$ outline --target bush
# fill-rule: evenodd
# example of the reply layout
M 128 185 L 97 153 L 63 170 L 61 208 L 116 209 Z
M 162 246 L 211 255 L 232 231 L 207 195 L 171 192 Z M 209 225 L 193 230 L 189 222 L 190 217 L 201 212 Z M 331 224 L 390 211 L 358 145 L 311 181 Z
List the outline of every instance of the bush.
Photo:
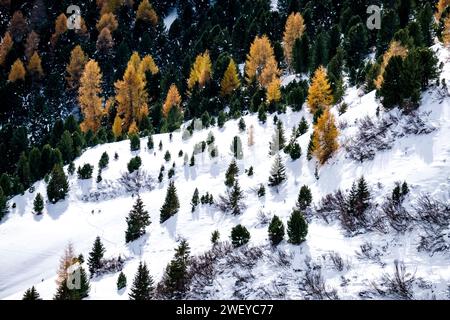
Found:
M 232 229 L 231 233 L 231 237 L 232 243 L 234 247 L 239 247 L 243 245 L 248 243 L 250 238 L 250 234 L 248 230 L 243 226 L 239 224 Z
M 130 140 L 130 149 L 131 151 L 135 151 L 140 150 L 140 139 L 138 135 L 136 134 L 131 134 L 129 138 Z
M 120 290 L 126 287 L 127 283 L 127 280 L 125 275 L 122 271 L 119 275 L 117 282 L 117 290 Z
M 261 184 L 257 191 L 258 198 L 259 197 L 264 197 L 265 195 L 265 186 L 262 184 Z
M 218 230 L 216 230 L 212 232 L 211 237 L 211 241 L 213 245 L 216 245 L 218 243 L 220 236 L 220 234 Z
M 104 152 L 101 157 L 99 161 L 99 165 L 98 163 L 99 169 L 103 169 L 107 167 L 109 162 L 109 157 L 107 153 L 108 152 Z
M 129 173 L 133 173 L 134 171 L 138 170 L 141 165 L 141 158 L 139 156 L 135 156 L 137 157 L 132 158 L 129 162 L 127 166 Z
M 169 151 L 165 151 L 167 152 L 165 153 L 164 158 L 166 162 L 170 161 L 171 157 L 171 153 L 170 155 Z
M 81 179 L 91 179 L 92 177 L 93 170 L 93 166 L 89 164 L 85 164 L 81 167 L 78 167 L 77 172 L 78 178 Z

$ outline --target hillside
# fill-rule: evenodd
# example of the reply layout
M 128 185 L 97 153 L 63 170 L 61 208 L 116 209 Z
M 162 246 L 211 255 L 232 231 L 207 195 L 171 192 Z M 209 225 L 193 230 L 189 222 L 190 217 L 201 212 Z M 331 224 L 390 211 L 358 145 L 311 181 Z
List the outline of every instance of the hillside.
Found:
M 249 245 L 258 257 L 245 257 L 250 264 L 242 268 L 238 258 L 243 249 L 235 249 L 218 260 L 214 280 L 206 286 L 196 285 L 186 296 L 190 298 L 242 299 L 280 298 L 295 299 L 312 298 L 301 287 L 310 265 L 318 264 L 329 295 L 321 298 L 333 297 L 332 288 L 340 299 L 357 299 L 365 297 L 383 297 L 370 292 L 372 282 L 378 283 L 383 274 L 392 274 L 395 260 L 400 260 L 413 276 L 413 299 L 447 299 L 450 280 L 448 248 L 450 243 L 447 235 L 447 250 L 435 254 L 417 249 L 423 229 L 419 219 L 403 232 L 397 232 L 388 226 L 386 231 L 367 230 L 355 235 L 349 235 L 336 220 L 330 219 L 328 223 L 312 210 L 309 220 L 309 231 L 305 242 L 294 246 L 285 240 L 274 250 L 268 242 L 267 227 L 262 221 L 260 211 L 270 217 L 276 213 L 285 224 L 296 202 L 300 186 L 307 185 L 311 188 L 314 203 L 317 207 L 322 197 L 339 189 L 348 190 L 356 179 L 363 175 L 368 183 L 374 203 L 380 205 L 398 181 L 407 181 L 410 191 L 405 201 L 405 207 L 411 210 L 421 195 L 426 194 L 450 205 L 450 113 L 448 92 L 444 97 L 440 88 L 433 87 L 423 94 L 418 113 L 434 130 L 427 134 L 404 134 L 396 138 L 389 150 L 378 151 L 372 160 L 361 162 L 350 159 L 344 147 L 325 165 L 320 167 L 316 180 L 314 161 L 306 160 L 312 117 L 305 107 L 299 112 L 290 111 L 276 116 L 282 121 L 288 139 L 292 127 L 304 116 L 310 125 L 309 131 L 298 138 L 302 151 L 302 157 L 294 162 L 281 151 L 286 164 L 287 182 L 279 189 L 267 187 L 267 181 L 274 157 L 268 155 L 270 141 L 274 132 L 273 113 L 263 125 L 255 115 L 244 115 L 247 130 L 240 133 L 237 120 L 227 121 L 221 130 L 216 126 L 195 131 L 187 140 L 182 138 L 182 130 L 173 133 L 171 142 L 168 134 L 153 134 L 155 149 L 147 150 L 147 138 L 141 138 L 141 150 L 131 152 L 129 140 L 91 147 L 74 161 L 76 167 L 85 163 L 95 164 L 94 178 L 80 181 L 75 174 L 69 177 L 70 192 L 68 198 L 55 204 L 46 203 L 43 215 L 37 216 L 32 213 L 33 201 L 37 192 L 45 194 L 45 181 L 34 183 L 34 192 L 28 191 L 11 199 L 15 206 L 0 226 L 1 247 L 0 254 L 0 299 L 17 299 L 33 284 L 44 299 L 51 299 L 56 291 L 56 271 L 59 259 L 69 241 L 73 243 L 76 251 L 86 257 L 96 236 L 100 237 L 106 249 L 106 257 L 121 257 L 126 260 L 123 269 L 129 284 L 126 290 L 116 290 L 117 272 L 92 278 L 89 299 L 128 299 L 129 288 L 140 261 L 145 261 L 156 283 L 160 280 L 167 264 L 172 258 L 179 238 L 188 240 L 192 255 L 202 254 L 211 248 L 210 238 L 212 231 L 219 230 L 222 240 L 227 242 L 232 226 L 243 224 L 251 234 Z M 215 206 L 201 205 L 192 213 L 190 203 L 194 189 L 198 188 L 201 196 L 208 191 L 216 199 L 225 192 L 225 172 L 233 157 L 230 151 L 231 139 L 237 135 L 242 139 L 244 159 L 238 160 L 239 174 L 238 179 L 245 196 L 246 210 L 237 216 L 221 212 Z M 125 245 L 126 217 L 137 195 L 126 191 L 118 181 L 126 169 L 128 161 L 137 154 L 142 160 L 141 170 L 153 178 L 152 189 L 141 189 L 140 195 L 151 218 L 151 224 L 142 238 Z M 344 97 L 349 109 L 340 116 L 335 106 L 332 111 L 341 127 L 339 142 L 343 147 L 356 135 L 358 120 L 368 116 L 375 120 L 377 104 L 374 91 L 361 96 L 356 88 L 347 89 Z M 164 223 L 159 224 L 159 216 L 168 184 L 167 171 L 174 161 L 176 166 L 174 180 L 181 207 L 177 214 Z M 213 133 L 219 156 L 211 159 L 207 151 L 195 155 L 195 166 L 183 165 L 183 157 L 177 157 L 180 150 L 190 156 L 196 143 L 206 140 L 209 132 Z M 450 79 L 449 51 L 436 44 L 439 60 L 445 63 L 441 78 Z M 111 157 L 108 167 L 102 171 L 102 182 L 95 183 L 98 161 L 104 151 Z M 330 252 L 338 253 L 345 263 L 339 272 L 330 259 Z M 372 258 L 361 258 L 361 245 L 371 244 Z M 247 132 L 252 124 L 254 128 L 255 145 L 248 147 Z M 254 190 L 262 183 L 266 185 L 266 196 L 259 199 Z M 157 178 L 161 164 L 166 167 L 163 181 L 159 184 Z M 250 177 L 243 172 L 252 166 L 255 174 Z M 168 163 L 163 159 L 167 150 L 172 158 Z M 399 111 L 395 109 L 388 113 L 395 115 Z M 161 140 L 163 147 L 159 150 L 158 145 Z M 119 157 L 113 160 L 115 152 Z

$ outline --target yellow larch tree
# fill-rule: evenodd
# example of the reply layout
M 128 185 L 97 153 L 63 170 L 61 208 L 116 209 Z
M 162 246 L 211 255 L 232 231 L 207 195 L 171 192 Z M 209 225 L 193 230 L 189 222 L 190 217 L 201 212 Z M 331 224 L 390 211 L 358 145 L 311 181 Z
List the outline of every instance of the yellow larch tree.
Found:
M 6 32 L 0 44 L 0 65 L 4 65 L 6 58 L 13 46 L 13 41 L 11 36 L 9 32 Z
M 104 53 L 108 53 L 110 49 L 114 46 L 114 42 L 112 37 L 111 32 L 107 27 L 103 28 L 98 36 L 96 44 L 96 47 L 98 51 Z
M 266 99 L 268 103 L 276 102 L 280 101 L 281 97 L 281 90 L 280 92 L 281 81 L 277 78 L 276 78 L 272 80 L 272 81 L 268 86 L 266 92 Z
M 128 135 L 137 134 L 139 131 L 139 129 L 136 123 L 136 121 L 133 121 L 129 127 L 128 130 Z
M 264 35 L 261 37 L 256 36 L 250 48 L 250 52 L 247 56 L 245 67 L 246 79 L 249 84 L 256 80 L 262 87 L 267 88 L 274 78 L 278 78 L 280 73 L 274 54 L 273 48 L 267 36 Z
M 140 66 L 141 60 L 138 54 L 134 53 L 129 61 L 122 80 L 120 80 L 115 83 L 116 95 L 116 100 L 118 104 L 118 114 L 123 120 L 123 125 L 122 130 L 127 131 L 133 122 L 139 123 L 144 115 L 148 115 L 148 95 L 146 89 L 145 90 L 146 84 L 145 76 Z
M 34 78 L 39 78 L 43 76 L 44 74 L 42 67 L 41 60 L 41 59 L 38 53 L 35 51 L 31 57 L 27 66 L 27 69 L 30 75 Z
M 442 15 L 446 9 L 450 4 L 450 0 L 439 0 L 437 4 L 436 5 L 435 15 L 436 21 L 440 22 L 438 21 L 441 19 Z
M 140 20 L 145 22 L 149 22 L 155 26 L 158 22 L 158 17 L 155 11 L 152 6 L 149 2 L 148 0 L 142 0 L 138 7 L 136 15 L 136 20 Z
M 24 81 L 25 79 L 26 71 L 22 62 L 20 59 L 17 59 L 13 64 L 11 67 L 8 77 L 8 81 L 13 83 L 19 80 L 20 80 Z
M 444 23 L 444 28 L 442 32 L 442 40 L 445 46 L 448 47 L 450 46 L 450 18 L 449 16 L 445 18 Z
M 149 71 L 150 71 L 153 76 L 159 72 L 159 68 L 158 67 L 154 61 L 153 57 L 150 55 L 146 55 L 142 60 L 139 66 L 140 72 L 142 72 L 144 74 Z
M 91 130 L 95 133 L 100 128 L 102 116 L 103 118 L 104 112 L 102 107 L 101 86 L 102 77 L 99 65 L 95 60 L 91 59 L 86 64 L 82 75 L 80 81 L 79 94 L 78 99 L 84 119 L 80 126 L 83 132 Z
M 103 28 L 108 28 L 110 32 L 114 32 L 118 27 L 118 22 L 114 14 L 110 12 L 102 15 L 100 19 L 96 25 L 96 27 L 99 32 L 103 30 Z
M 71 52 L 70 61 L 66 68 L 67 75 L 66 79 L 69 89 L 78 89 L 79 85 L 79 81 L 83 72 L 85 66 L 88 60 L 88 58 L 82 49 L 80 45 L 75 46 Z
M 293 66 L 292 65 L 292 52 L 294 44 L 297 39 L 301 38 L 305 30 L 304 20 L 301 14 L 297 12 L 298 13 L 291 13 L 288 18 L 286 22 L 285 29 L 283 36 L 283 47 L 285 59 L 289 67 Z
M 67 18 L 65 14 L 63 13 L 56 18 L 55 25 L 55 32 L 52 34 L 51 39 L 51 43 L 54 47 L 55 46 L 60 36 L 67 31 Z
M 197 56 L 195 61 L 192 67 L 190 72 L 190 76 L 188 80 L 188 87 L 189 91 L 193 89 L 197 84 L 202 89 L 206 83 L 210 81 L 212 74 L 212 65 L 208 50 L 203 53 Z
M 116 117 L 115 117 L 112 129 L 113 134 L 116 139 L 120 136 L 122 135 L 122 120 L 117 114 Z
M 233 59 L 230 59 L 230 61 L 222 79 L 220 85 L 221 86 L 220 93 L 222 96 L 226 96 L 231 94 L 232 93 L 240 87 L 240 82 L 236 65 Z
M 307 104 L 311 113 L 314 114 L 320 109 L 324 109 L 332 104 L 333 100 L 332 90 L 329 81 L 327 77 L 327 73 L 324 67 L 320 66 L 315 72 L 310 86 L 308 90 Z
M 170 87 L 166 97 L 166 99 L 163 105 L 163 109 L 162 112 L 164 117 L 167 118 L 171 109 L 175 107 L 181 108 L 181 97 L 178 90 L 177 86 L 173 83 Z
M 383 54 L 383 58 L 380 66 L 380 70 L 379 74 L 375 80 L 374 79 L 375 88 L 380 89 L 382 84 L 384 80 L 383 76 L 385 69 L 387 66 L 391 58 L 395 56 L 399 56 L 403 58 L 404 60 L 408 54 L 408 50 L 406 47 L 402 46 L 400 42 L 398 41 L 392 41 L 389 46 L 388 50 Z
M 335 119 L 334 115 L 330 112 L 329 108 L 325 108 L 323 113 L 318 120 L 317 124 L 314 126 L 313 139 L 313 147 L 314 145 L 313 154 L 318 160 L 320 164 L 324 164 L 333 154 L 339 147 L 338 136 L 339 132 L 336 126 Z

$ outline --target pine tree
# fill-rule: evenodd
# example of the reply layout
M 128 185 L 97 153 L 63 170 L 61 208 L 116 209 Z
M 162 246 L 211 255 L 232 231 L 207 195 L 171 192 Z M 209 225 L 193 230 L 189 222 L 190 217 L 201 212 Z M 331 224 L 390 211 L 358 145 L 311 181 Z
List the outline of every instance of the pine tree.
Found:
M 298 73 L 304 73 L 309 70 L 310 58 L 310 51 L 309 38 L 306 33 L 300 38 L 296 39 L 293 46 L 292 55 L 292 62 L 294 70 Z
M 357 70 L 360 66 L 365 55 L 367 51 L 368 45 L 368 37 L 367 28 L 363 23 L 358 23 L 350 28 L 347 34 L 346 39 L 344 43 L 344 48 L 346 52 L 347 59 L 346 59 L 349 70 L 350 83 L 354 84 L 356 81 Z
M 170 87 L 166 97 L 165 103 L 164 101 L 162 112 L 164 117 L 167 118 L 171 109 L 174 107 L 181 109 L 181 97 L 178 90 L 177 86 L 173 83 Z
M 172 299 L 181 299 L 183 295 L 189 288 L 189 278 L 188 269 L 190 261 L 190 249 L 189 245 L 186 240 L 183 239 L 175 250 L 175 254 L 173 258 L 166 268 L 165 273 L 162 280 L 162 285 L 163 289 L 161 290 L 167 298 Z
M 150 217 L 147 210 L 145 210 L 144 205 L 140 196 L 139 195 L 136 201 L 126 220 L 128 226 L 126 231 L 125 236 L 126 243 L 133 241 L 145 234 L 145 229 L 151 224 Z
M 220 234 L 218 230 L 216 230 L 212 232 L 211 237 L 211 243 L 214 245 L 216 245 L 218 242 L 220 238 Z
M 131 151 L 135 151 L 140 150 L 140 139 L 138 135 L 134 133 L 129 136 L 130 142 L 130 149 Z
M 195 166 L 195 157 L 194 152 L 191 156 L 189 166 L 191 167 Z
M 335 123 L 335 119 L 328 108 L 326 108 L 323 113 L 318 120 L 318 121 L 314 128 L 313 139 L 313 153 L 316 157 L 320 164 L 324 164 L 334 153 L 338 149 L 339 145 L 337 139 L 339 133 Z
M 176 189 L 173 181 L 170 181 L 166 196 L 165 201 L 160 211 L 160 223 L 163 223 L 178 212 L 180 205 L 176 191 Z
M 79 82 L 83 73 L 85 66 L 88 61 L 88 58 L 85 54 L 80 45 L 76 45 L 71 52 L 70 61 L 66 68 L 67 75 L 66 79 L 69 89 L 77 90 L 79 86 Z
M 74 152 L 73 141 L 72 136 L 68 130 L 65 130 L 61 137 L 60 141 L 58 143 L 57 148 L 60 150 L 63 160 L 64 163 L 68 163 L 74 159 Z
M 120 272 L 120 273 L 117 280 L 117 290 L 120 290 L 126 287 L 127 283 L 127 279 L 124 273 L 122 272 Z
M 401 80 L 399 76 L 402 72 L 403 62 L 402 58 L 399 56 L 393 56 L 389 61 L 384 72 L 383 77 L 383 82 L 378 93 L 380 95 L 382 104 L 384 108 L 390 109 L 398 105 L 402 102 L 402 91 L 403 89 Z
M 268 228 L 269 239 L 274 246 L 278 245 L 283 239 L 285 234 L 285 231 L 283 223 L 280 218 L 276 215 L 274 215 Z
M 235 248 L 239 247 L 248 243 L 250 239 L 250 234 L 246 227 L 245 227 L 240 224 L 232 228 L 231 233 L 231 241 L 233 245 Z
M 274 54 L 274 50 L 267 36 L 263 35 L 262 37 L 256 37 L 251 45 L 249 54 L 247 56 L 247 60 L 245 66 L 246 79 L 249 84 L 256 80 L 261 87 L 267 88 L 270 83 L 275 79 L 279 77 L 280 72 L 277 65 Z
M 38 53 L 35 51 L 31 57 L 27 66 L 28 73 L 34 78 L 32 79 L 37 79 L 43 76 L 44 74 L 41 63 L 41 59 Z
M 226 120 L 226 116 L 224 112 L 221 110 L 219 113 L 218 117 L 218 121 L 217 121 L 219 128 L 223 128 L 223 126 Z
M 301 14 L 297 12 L 298 13 L 291 13 L 288 18 L 286 22 L 285 29 L 283 36 L 283 43 L 284 55 L 288 66 L 293 67 L 293 53 L 292 55 L 294 44 L 297 39 L 301 39 L 305 30 L 304 20 Z
M 305 185 L 303 185 L 300 189 L 296 206 L 299 210 L 304 211 L 311 205 L 312 201 L 312 195 L 311 191 L 309 187 Z
M 333 101 L 331 87 L 327 78 L 326 70 L 321 65 L 315 72 L 310 86 L 308 90 L 307 104 L 311 113 L 314 114 L 320 109 L 324 109 L 329 106 L 330 106 Z
M 148 149 L 151 150 L 154 148 L 154 143 L 153 138 L 150 134 L 148 137 L 147 146 Z
M 206 84 L 206 83 L 210 81 L 212 74 L 212 65 L 208 51 L 205 51 L 204 53 L 197 56 L 195 61 L 191 69 L 190 76 L 188 80 L 188 90 L 192 90 L 197 84 L 201 90 Z
M 90 130 L 95 133 L 100 127 L 103 114 L 101 94 L 102 77 L 98 63 L 94 60 L 89 60 L 86 65 L 80 80 L 79 94 L 78 99 L 82 113 L 83 113 L 84 119 L 80 126 L 84 133 Z
M 193 212 L 194 212 L 196 208 L 199 203 L 199 195 L 198 188 L 196 188 L 193 195 L 191 202 L 192 209 L 190 210 Z
M 21 155 L 17 164 L 16 176 L 17 175 L 22 185 L 26 188 L 28 188 L 30 184 L 30 166 L 27 158 L 24 151 Z
M 34 213 L 38 215 L 42 214 L 44 207 L 44 203 L 42 195 L 39 193 L 38 192 L 35 198 L 33 203 L 33 207 Z
M 262 123 L 264 124 L 265 123 L 267 119 L 266 110 L 264 106 L 264 105 L 261 104 L 258 109 L 258 120 Z
M 239 169 L 234 158 L 232 160 L 225 174 L 225 185 L 228 187 L 232 187 L 235 182 L 236 178 L 237 177 L 239 173 Z
M 13 83 L 20 80 L 23 81 L 25 80 L 26 71 L 22 62 L 20 59 L 17 59 L 12 66 L 9 73 L 8 77 L 8 81 Z
M 1 186 L 0 188 L 0 221 L 8 212 L 8 206 L 7 197 L 4 192 Z
M 145 261 L 144 263 L 140 262 L 138 268 L 137 272 L 133 281 L 133 284 L 129 296 L 130 300 L 152 300 L 154 292 L 153 280 L 150 274 Z
M 230 148 L 232 154 L 235 158 L 239 160 L 243 159 L 243 153 L 242 144 L 241 140 L 239 136 L 235 136 L 232 141 Z
M 105 253 L 105 249 L 103 245 L 99 236 L 97 236 L 94 243 L 91 251 L 89 254 L 88 262 L 89 270 L 91 277 L 92 278 L 98 270 L 102 267 L 103 263 L 102 261 L 104 253 Z
M 108 166 L 109 160 L 109 156 L 107 152 L 105 152 L 107 151 L 103 152 L 99 161 L 99 163 L 98 165 L 99 169 L 104 169 Z
M 229 194 L 229 199 L 232 212 L 233 215 L 237 215 L 241 214 L 243 207 L 244 209 L 244 203 L 243 205 L 242 201 L 244 198 L 243 192 L 241 190 L 239 185 L 238 180 L 236 180 Z
M 23 296 L 22 300 L 42 300 L 39 294 L 33 285 L 30 289 L 27 289 Z
M 286 180 L 286 176 L 285 167 L 283 163 L 283 161 L 280 155 L 278 153 L 273 164 L 270 174 L 269 181 L 269 186 L 273 187 L 275 186 L 279 186 L 282 182 Z
M 231 94 L 235 91 L 240 87 L 240 82 L 237 70 L 236 65 L 233 59 L 230 59 L 230 61 L 222 79 L 220 83 L 221 90 L 220 93 L 223 96 L 227 96 Z
M 289 242 L 293 244 L 299 244 L 304 241 L 308 232 L 308 225 L 301 211 L 294 209 L 287 224 L 287 233 L 289 237 Z
M 403 60 L 408 54 L 408 49 L 399 42 L 394 40 L 390 44 L 388 49 L 383 55 L 382 64 L 381 62 L 379 74 L 375 81 L 374 82 L 377 89 L 380 89 L 383 83 L 384 79 L 384 73 L 387 66 L 389 62 L 392 57 L 397 56 L 401 57 Z
M 246 127 L 245 120 L 241 117 L 238 123 L 239 131 L 243 132 L 244 130 L 245 132 Z
M 167 162 L 169 162 L 171 158 L 170 152 L 167 150 L 164 156 L 164 160 Z
M 65 199 L 69 189 L 67 178 L 60 164 L 56 163 L 52 170 L 50 180 L 47 186 L 47 197 L 50 202 L 54 204 L 60 200 Z

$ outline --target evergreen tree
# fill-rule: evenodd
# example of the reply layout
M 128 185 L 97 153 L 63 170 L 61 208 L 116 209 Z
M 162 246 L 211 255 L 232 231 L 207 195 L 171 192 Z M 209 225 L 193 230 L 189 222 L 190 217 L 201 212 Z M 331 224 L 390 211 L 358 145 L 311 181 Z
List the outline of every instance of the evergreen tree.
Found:
M 33 285 L 30 289 L 27 289 L 23 296 L 22 300 L 42 300 L 39 294 Z
M 188 271 L 190 256 L 190 249 L 189 245 L 186 240 L 183 239 L 175 250 L 175 254 L 172 260 L 166 268 L 165 273 L 162 280 L 163 290 L 161 290 L 167 298 L 174 299 L 181 299 L 184 293 L 189 289 L 189 284 Z
M 120 272 L 120 273 L 117 280 L 117 290 L 120 290 L 126 287 L 127 283 L 127 279 L 124 273 L 122 272 Z
M 274 215 L 268 228 L 269 239 L 274 246 L 278 245 L 283 239 L 285 234 L 285 231 L 283 223 L 280 218 L 276 215 Z
M 261 184 L 257 191 L 258 198 L 259 197 L 264 197 L 265 195 L 265 188 L 263 184 Z
M 74 153 L 73 142 L 72 137 L 69 131 L 65 130 L 57 146 L 57 147 L 60 151 L 62 155 L 63 161 L 64 163 L 68 163 L 74 159 Z
M 99 162 L 98 166 L 100 170 L 104 169 L 108 166 L 109 160 L 109 156 L 107 152 L 105 152 L 107 151 L 103 152 L 99 161 Z
M 225 177 L 225 185 L 228 187 L 232 187 L 235 181 L 235 180 L 239 173 L 239 169 L 234 158 L 232 160 L 226 172 Z
M 403 65 L 403 59 L 399 56 L 393 56 L 389 61 L 384 72 L 383 77 L 383 82 L 380 89 L 378 93 L 381 98 L 381 102 L 385 108 L 390 109 L 398 105 L 402 102 L 402 92 L 403 88 L 401 79 L 399 75 L 401 74 Z
M 230 147 L 233 157 L 240 160 L 243 159 L 243 153 L 242 144 L 241 140 L 239 136 L 235 136 L 232 141 L 232 143 Z
M 190 166 L 192 167 L 195 166 L 195 157 L 194 153 L 191 155 L 189 167 Z
M 77 171 L 78 179 L 91 179 L 92 177 L 93 170 L 93 166 L 89 164 L 84 164 L 82 167 L 78 167 Z
M 22 153 L 17 164 L 17 169 L 16 174 L 20 180 L 20 181 L 25 188 L 27 188 L 30 184 L 30 168 L 28 160 L 25 154 L 25 152 L 22 152 Z
M 286 180 L 286 176 L 285 167 L 283 163 L 283 161 L 279 153 L 276 157 L 270 173 L 269 182 L 269 186 L 272 186 L 271 187 L 280 185 L 282 182 Z
M 145 229 L 151 224 L 150 217 L 148 213 L 145 209 L 141 198 L 139 195 L 136 201 L 126 220 L 128 226 L 126 231 L 125 236 L 126 243 L 133 241 L 145 234 Z
M 165 201 L 161 209 L 160 210 L 160 223 L 163 223 L 178 212 L 180 206 L 175 186 L 173 181 L 170 181 L 166 196 Z
M 65 199 L 69 189 L 67 178 L 60 164 L 55 164 L 51 173 L 50 181 L 47 186 L 47 197 L 50 202 L 54 204 L 60 200 Z
M 361 66 L 363 58 L 367 52 L 368 44 L 368 40 L 367 27 L 361 23 L 358 24 L 350 28 L 347 34 L 346 39 L 344 43 L 344 48 L 346 52 L 346 62 L 349 72 L 350 82 L 355 85 L 356 82 L 356 77 L 358 69 Z
M 169 162 L 171 158 L 170 152 L 167 150 L 164 156 L 164 160 L 167 162 Z
M 232 212 L 233 215 L 240 215 L 244 205 L 243 205 L 242 201 L 244 198 L 244 196 L 240 188 L 238 181 L 236 180 L 231 191 L 229 195 L 229 199 Z
M 303 215 L 300 210 L 294 209 L 287 224 L 287 233 L 289 237 L 289 242 L 293 244 L 299 244 L 304 241 L 308 232 L 308 225 Z
M 31 163 L 30 170 L 30 177 L 31 181 L 36 181 L 41 178 L 41 154 L 40 150 L 36 147 L 35 147 L 30 151 L 29 156 L 29 163 Z
M 130 142 L 130 149 L 131 151 L 135 151 L 140 150 L 140 139 L 138 135 L 134 133 L 129 136 Z
M 220 238 L 220 234 L 218 230 L 216 230 L 212 232 L 211 237 L 211 243 L 214 245 L 216 245 L 218 242 Z
M 154 147 L 153 137 L 150 135 L 149 134 L 148 139 L 147 146 L 149 150 L 152 150 Z
M 231 233 L 231 240 L 234 247 L 239 247 L 248 243 L 250 238 L 250 234 L 248 230 L 243 226 L 240 224 L 232 228 Z
M 223 128 L 224 122 L 225 124 L 226 118 L 225 113 L 222 111 L 220 111 L 218 116 L 218 120 L 217 123 L 219 127 L 219 128 Z
M 33 203 L 33 207 L 34 213 L 38 215 L 42 214 L 42 212 L 44 208 L 44 203 L 42 195 L 39 193 L 38 192 L 35 198 Z
M 145 261 L 144 263 L 140 262 L 138 268 L 137 272 L 133 281 L 133 284 L 129 296 L 130 300 L 152 300 L 154 292 L 153 280 L 150 274 Z
M 132 158 L 127 165 L 127 170 L 128 168 L 129 173 L 132 173 L 140 168 L 141 164 L 142 164 L 141 159 L 139 156 L 135 156 L 137 157 Z
M 289 148 L 289 154 L 292 160 L 294 161 L 300 158 L 301 156 L 301 150 L 300 145 L 296 142 L 295 142 L 291 144 Z
M 305 210 L 311 205 L 312 201 L 312 195 L 311 191 L 309 187 L 305 185 L 303 185 L 300 189 L 297 202 L 296 205 L 299 210 L 303 211 Z
M 242 132 L 246 130 L 246 125 L 244 119 L 241 117 L 238 123 L 239 130 Z
M 196 208 L 199 203 L 199 195 L 198 188 L 196 188 L 193 195 L 191 202 L 192 209 L 190 210 L 193 212 L 194 212 Z
M 258 109 L 258 120 L 262 123 L 264 124 L 265 123 L 267 119 L 266 110 L 264 106 L 264 105 L 261 104 Z
M 294 43 L 292 55 L 293 65 L 295 72 L 300 73 L 305 73 L 309 70 L 310 60 L 310 46 L 309 42 L 310 42 L 308 35 L 306 33 L 300 38 L 296 39 Z
M 91 275 L 91 279 L 97 271 L 101 268 L 103 264 L 102 262 L 103 256 L 105 252 L 105 249 L 103 245 L 99 236 L 97 236 L 93 245 L 93 247 L 89 255 L 88 261 L 89 271 Z

